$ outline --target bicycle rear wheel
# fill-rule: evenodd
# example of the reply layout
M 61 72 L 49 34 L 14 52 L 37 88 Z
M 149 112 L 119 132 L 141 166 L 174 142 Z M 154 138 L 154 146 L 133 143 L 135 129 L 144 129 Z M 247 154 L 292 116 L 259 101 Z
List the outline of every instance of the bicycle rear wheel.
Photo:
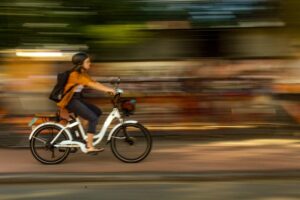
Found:
M 134 163 L 139 162 L 143 160 L 147 157 L 151 150 L 152 146 L 152 138 L 149 131 L 143 126 L 141 124 L 137 123 L 132 123 L 130 124 L 125 124 L 116 129 L 116 131 L 112 134 L 111 143 L 111 148 L 114 155 L 120 160 L 127 163 Z
M 56 148 L 54 145 L 59 143 L 65 140 L 69 140 L 70 139 L 64 130 L 58 137 L 59 132 L 61 131 L 61 127 L 54 125 L 45 125 L 36 130 L 32 137 L 30 141 L 30 149 L 33 156 L 40 162 L 44 164 L 57 164 L 62 162 L 66 159 L 70 152 L 70 148 Z M 57 136 L 58 136 L 53 145 L 49 143 Z

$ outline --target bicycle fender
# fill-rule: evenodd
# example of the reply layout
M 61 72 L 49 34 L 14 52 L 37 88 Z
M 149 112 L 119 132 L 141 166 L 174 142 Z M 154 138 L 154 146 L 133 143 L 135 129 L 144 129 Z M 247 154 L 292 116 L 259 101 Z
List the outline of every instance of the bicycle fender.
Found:
M 111 139 L 111 137 L 115 130 L 124 124 L 137 124 L 138 122 L 139 121 L 131 120 L 127 120 L 129 121 L 125 121 L 122 123 L 117 124 L 110 132 L 108 136 L 107 141 L 110 141 Z
M 34 128 L 31 133 L 29 137 L 29 140 L 31 140 L 33 135 L 37 129 L 38 130 L 40 127 L 44 126 L 49 125 L 54 125 L 59 127 L 63 129 L 66 128 L 62 125 L 57 123 L 51 122 L 47 122 L 43 123 Z M 73 138 L 71 134 L 68 129 L 66 129 L 64 130 L 71 140 L 73 140 Z

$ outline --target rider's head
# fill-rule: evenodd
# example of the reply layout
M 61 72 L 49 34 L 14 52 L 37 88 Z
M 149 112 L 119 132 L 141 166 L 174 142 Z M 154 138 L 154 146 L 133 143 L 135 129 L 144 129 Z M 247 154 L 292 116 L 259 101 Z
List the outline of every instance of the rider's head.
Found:
M 87 70 L 89 69 L 91 64 L 90 57 L 87 53 L 81 52 L 77 53 L 72 56 L 72 62 L 75 67 L 75 71 L 76 70 L 81 72 L 83 70 Z

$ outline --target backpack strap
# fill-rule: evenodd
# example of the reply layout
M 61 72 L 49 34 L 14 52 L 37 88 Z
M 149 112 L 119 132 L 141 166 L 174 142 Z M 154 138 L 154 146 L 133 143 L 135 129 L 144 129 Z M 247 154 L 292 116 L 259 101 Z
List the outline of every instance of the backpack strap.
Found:
M 66 92 L 64 92 L 61 98 L 61 99 L 67 94 L 75 87 L 79 84 L 75 84 L 69 88 Z M 78 67 L 76 66 L 74 66 L 70 71 L 71 74 L 74 70 L 75 72 L 75 69 Z
M 75 87 L 79 84 L 75 84 L 72 86 L 63 94 L 61 99 Z

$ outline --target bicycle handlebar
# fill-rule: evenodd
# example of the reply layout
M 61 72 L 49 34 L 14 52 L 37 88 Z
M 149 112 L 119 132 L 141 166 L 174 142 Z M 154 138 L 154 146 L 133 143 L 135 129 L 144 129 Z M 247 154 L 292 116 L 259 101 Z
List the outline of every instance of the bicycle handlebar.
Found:
M 109 82 L 113 85 L 119 85 L 121 81 L 120 77 L 116 78 L 118 79 L 113 79 Z
M 113 103 L 114 107 L 117 107 L 120 96 L 123 92 L 123 90 L 119 88 L 118 87 L 121 81 L 120 77 L 118 77 L 117 80 L 111 80 L 111 84 L 114 85 L 115 85 L 115 89 L 116 93 L 113 98 L 112 101 L 112 105 Z

